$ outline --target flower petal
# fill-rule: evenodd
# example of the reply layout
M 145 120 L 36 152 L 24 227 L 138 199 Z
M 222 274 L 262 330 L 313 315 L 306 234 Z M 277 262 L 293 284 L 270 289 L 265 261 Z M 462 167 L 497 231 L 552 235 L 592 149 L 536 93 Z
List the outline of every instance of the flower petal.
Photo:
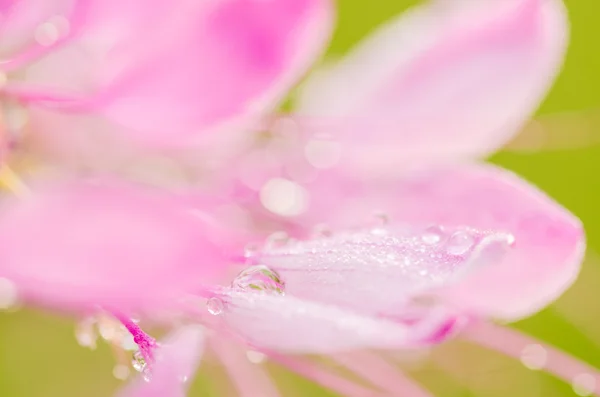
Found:
M 140 377 L 116 395 L 119 397 L 184 397 L 190 383 L 188 379 L 192 377 L 200 363 L 204 349 L 204 330 L 198 326 L 186 326 L 175 331 L 166 338 L 157 352 L 158 356 L 153 368 L 150 382 L 145 381 Z
M 282 247 L 266 247 L 255 260 L 278 273 L 284 282 L 286 291 L 298 297 L 340 306 L 365 314 L 410 321 L 427 315 L 429 310 L 409 307 L 414 297 L 424 291 L 460 281 L 473 270 L 497 260 L 509 250 L 514 237 L 506 233 L 482 232 L 467 228 L 446 228 L 438 225 L 421 227 L 402 224 L 378 225 L 366 230 L 344 231 L 306 241 L 297 242 L 293 241 Z
M 226 290 L 220 297 L 223 303 L 223 311 L 219 316 L 227 326 L 244 338 L 247 342 L 260 348 L 289 352 L 312 353 L 327 353 L 364 347 L 389 348 L 409 345 L 412 341 L 409 336 L 408 328 L 388 320 L 378 319 L 360 315 L 333 305 L 322 304 L 299 299 L 290 295 L 282 295 L 248 291 Z
M 96 87 L 97 94 L 87 101 L 65 105 L 99 112 L 127 128 L 129 136 L 145 143 L 172 146 L 180 146 L 199 141 L 200 132 L 219 127 L 224 123 L 248 122 L 275 104 L 298 79 L 326 44 L 332 20 L 332 10 L 328 0 L 277 0 L 266 2 L 243 0 L 184 1 L 176 7 L 166 1 L 159 2 L 160 7 L 147 7 L 147 2 L 137 0 L 128 4 L 125 18 L 120 6 L 94 5 L 104 13 L 102 19 L 96 17 L 94 27 L 74 45 L 78 53 L 65 51 L 51 63 L 59 67 L 76 59 L 95 56 L 94 73 L 88 73 L 88 86 Z M 31 79 L 49 69 L 42 61 L 29 75 Z M 130 19 L 134 27 L 127 28 Z
M 226 262 L 225 246 L 218 247 L 217 242 L 225 241 L 224 232 L 212 223 L 209 215 L 198 216 L 183 205 L 180 197 L 113 181 L 70 181 L 34 188 L 32 196 L 2 202 L 0 228 L 0 276 L 10 280 L 17 286 L 20 297 L 26 301 L 62 309 L 87 310 L 100 306 L 122 312 L 141 311 L 148 308 L 159 309 L 175 304 L 174 300 L 215 280 Z
M 309 117 L 307 128 L 340 136 L 343 146 L 342 159 L 348 167 L 384 170 L 396 170 L 390 164 L 437 161 L 451 158 L 487 155 L 512 137 L 540 103 L 562 64 L 568 33 L 566 13 L 560 0 L 456 1 L 433 1 L 394 20 L 380 29 L 338 64 L 327 68 L 308 83 L 300 98 L 299 112 L 308 116 L 321 116 L 311 121 Z
M 433 168 L 416 172 L 405 178 L 368 183 L 354 178 L 332 177 L 315 186 L 311 198 L 313 206 L 306 221 L 309 225 L 327 219 L 333 227 L 360 222 L 361 213 L 365 216 L 374 211 L 382 211 L 396 222 L 453 226 L 458 227 L 467 225 L 475 229 L 503 231 L 515 236 L 515 245 L 504 257 L 491 266 L 481 267 L 446 293 L 455 303 L 474 311 L 507 319 L 516 319 L 534 313 L 562 294 L 577 276 L 585 247 L 584 233 L 580 221 L 542 192 L 515 175 L 494 166 L 482 165 L 461 165 Z

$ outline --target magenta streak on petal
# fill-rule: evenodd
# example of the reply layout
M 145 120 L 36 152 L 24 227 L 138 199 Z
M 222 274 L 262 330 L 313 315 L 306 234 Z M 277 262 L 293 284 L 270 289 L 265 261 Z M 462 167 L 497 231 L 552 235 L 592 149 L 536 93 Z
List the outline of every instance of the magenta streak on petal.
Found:
M 120 314 L 113 314 L 126 328 L 133 337 L 135 343 L 138 345 L 140 353 L 141 353 L 145 361 L 150 364 L 154 362 L 154 353 L 153 351 L 157 346 L 156 340 L 152 337 L 144 332 L 137 324 L 127 317 Z
M 463 335 L 467 340 L 492 350 L 494 350 L 508 356 L 520 359 L 523 349 L 529 345 L 534 344 L 541 345 L 545 350 L 547 354 L 547 359 L 543 369 L 570 384 L 579 375 L 586 374 L 594 377 L 596 386 L 593 391 L 593 395 L 600 396 L 600 370 L 591 366 L 588 364 L 555 347 L 550 346 L 539 340 L 511 328 L 484 322 L 479 322 L 463 333 Z
M 346 397 L 391 397 L 392 395 L 371 390 L 342 377 L 324 368 L 317 364 L 312 363 L 305 359 L 291 357 L 286 355 L 282 355 L 274 352 L 265 352 L 270 359 L 307 378 Z
M 402 373 L 401 369 L 395 367 L 384 358 L 373 352 L 365 351 L 358 351 L 358 352 L 338 354 L 332 356 L 333 360 L 368 381 L 373 385 L 395 396 L 426 397 L 433 397 L 430 393 L 422 387 Z

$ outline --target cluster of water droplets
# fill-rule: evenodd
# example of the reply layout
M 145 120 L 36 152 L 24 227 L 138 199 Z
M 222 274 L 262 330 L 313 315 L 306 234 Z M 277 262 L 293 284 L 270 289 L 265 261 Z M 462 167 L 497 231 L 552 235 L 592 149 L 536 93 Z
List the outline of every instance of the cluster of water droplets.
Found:
M 75 327 L 75 336 L 78 343 L 83 347 L 94 349 L 97 347 L 98 339 L 101 339 L 108 343 L 112 344 L 122 355 L 132 354 L 131 366 L 126 362 L 118 363 L 113 369 L 113 375 L 118 379 L 125 380 L 130 376 L 130 367 L 142 374 L 145 380 L 150 381 L 150 375 L 146 361 L 140 351 L 132 336 L 121 322 L 107 315 L 100 314 L 98 315 L 85 317 L 78 322 Z
M 441 225 L 433 225 L 422 227 L 411 226 L 404 224 L 390 224 L 389 219 L 385 214 L 377 214 L 370 227 L 359 229 L 335 232 L 323 225 L 316 226 L 313 238 L 305 241 L 288 240 L 286 244 L 266 244 L 262 251 L 263 262 L 267 264 L 276 263 L 281 267 L 289 268 L 300 267 L 308 271 L 312 269 L 348 269 L 360 266 L 362 270 L 373 270 L 394 267 L 394 274 L 402 273 L 407 276 L 424 277 L 439 281 L 444 279 L 453 273 L 456 268 L 478 254 L 483 247 L 488 248 L 490 242 L 499 243 L 496 252 L 502 255 L 514 242 L 514 237 L 509 233 L 480 231 L 465 227 L 448 227 Z M 492 250 L 488 249 L 485 254 L 492 260 Z

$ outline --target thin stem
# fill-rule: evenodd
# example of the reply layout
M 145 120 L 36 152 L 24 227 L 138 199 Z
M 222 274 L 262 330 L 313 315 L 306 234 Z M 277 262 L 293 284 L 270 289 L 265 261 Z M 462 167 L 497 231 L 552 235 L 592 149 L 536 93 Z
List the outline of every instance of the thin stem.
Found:
M 508 356 L 520 359 L 524 348 L 530 345 L 534 344 L 542 346 L 545 350 L 547 355 L 544 369 L 548 372 L 570 384 L 575 381 L 581 376 L 592 377 L 595 381 L 589 382 L 594 390 L 589 390 L 588 395 L 592 395 L 600 396 L 600 371 L 592 366 L 584 362 L 557 348 L 548 345 L 543 342 L 532 337 L 510 328 L 489 323 L 480 322 L 467 329 L 463 334 L 466 339 L 482 346 L 499 352 Z
M 256 396 L 271 397 L 279 397 L 280 395 L 275 385 L 262 365 L 250 363 L 247 358 L 243 349 L 232 341 L 217 336 L 210 339 L 210 344 L 211 348 L 218 357 L 229 375 L 235 386 L 240 397 L 252 397 Z
M 389 394 L 385 394 L 369 389 L 319 366 L 319 365 L 312 363 L 305 359 L 297 358 L 273 352 L 265 352 L 270 359 L 280 364 L 297 373 L 323 386 L 344 396 L 351 397 L 379 397 L 390 396 Z
M 393 395 L 398 395 L 416 397 L 431 397 L 431 394 L 415 382 L 407 377 L 397 368 L 392 365 L 384 358 L 373 352 L 365 351 L 346 353 L 333 355 L 332 359 L 352 372 L 368 381 L 375 386 Z

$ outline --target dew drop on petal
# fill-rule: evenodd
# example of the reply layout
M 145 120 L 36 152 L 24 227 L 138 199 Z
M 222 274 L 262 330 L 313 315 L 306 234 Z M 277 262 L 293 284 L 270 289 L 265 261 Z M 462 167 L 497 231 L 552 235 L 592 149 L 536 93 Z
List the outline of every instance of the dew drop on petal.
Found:
M 78 322 L 75 327 L 75 336 L 77 341 L 80 346 L 92 349 L 95 349 L 98 336 L 98 333 L 96 327 L 96 321 L 95 317 L 90 316 L 83 319 Z
M 255 364 L 259 364 L 265 361 L 266 359 L 266 355 L 260 352 L 251 350 L 249 350 L 245 353 L 247 357 L 250 362 Z
M 592 374 L 583 373 L 578 375 L 573 379 L 572 386 L 573 390 L 577 395 L 582 396 L 589 396 L 594 393 L 597 386 L 595 377 Z
M 277 232 L 271 234 L 271 235 L 267 237 L 266 242 L 266 249 L 273 249 L 280 248 L 286 245 L 289 241 L 289 237 L 287 233 L 282 231 Z
M 385 226 L 389 224 L 390 220 L 389 215 L 385 213 L 381 212 L 377 212 L 373 214 L 373 217 L 377 226 Z
M 246 258 L 250 258 L 256 255 L 259 250 L 259 245 L 255 243 L 248 243 L 244 248 L 244 255 Z
M 325 224 L 318 224 L 313 228 L 312 233 L 312 237 L 315 238 L 326 238 L 330 237 L 334 234 L 333 233 L 329 226 Z
M 222 314 L 224 309 L 224 304 L 222 300 L 216 297 L 212 297 L 207 300 L 207 309 L 209 313 L 216 316 Z
M 145 372 L 147 368 L 147 364 L 145 359 L 140 351 L 137 351 L 133 353 L 132 360 L 132 367 L 138 372 Z
M 130 369 L 126 365 L 118 364 L 113 369 L 112 373 L 115 378 L 121 380 L 125 380 L 129 377 L 130 373 Z
M 442 226 L 431 226 L 425 230 L 421 237 L 422 243 L 429 245 L 435 245 L 441 242 L 444 236 L 444 232 Z
M 0 278 L 0 310 L 10 310 L 18 305 L 18 293 L 17 288 L 13 282 L 5 278 Z
M 241 290 L 253 290 L 280 294 L 284 294 L 285 290 L 285 284 L 277 272 L 264 265 L 256 265 L 247 268 L 238 274 L 232 283 L 232 287 Z
M 179 378 L 179 379 L 181 383 L 185 383 L 188 382 L 189 378 L 189 377 L 185 375 L 181 375 Z
M 449 239 L 447 243 L 446 250 L 448 254 L 455 255 L 461 255 L 467 252 L 473 245 L 475 241 L 473 237 L 469 233 L 462 231 L 458 231 L 453 234 Z
M 546 349 L 542 346 L 538 344 L 531 344 L 524 347 L 521 353 L 520 359 L 524 366 L 532 370 L 539 370 L 544 368 L 546 364 L 547 360 L 547 353 Z

